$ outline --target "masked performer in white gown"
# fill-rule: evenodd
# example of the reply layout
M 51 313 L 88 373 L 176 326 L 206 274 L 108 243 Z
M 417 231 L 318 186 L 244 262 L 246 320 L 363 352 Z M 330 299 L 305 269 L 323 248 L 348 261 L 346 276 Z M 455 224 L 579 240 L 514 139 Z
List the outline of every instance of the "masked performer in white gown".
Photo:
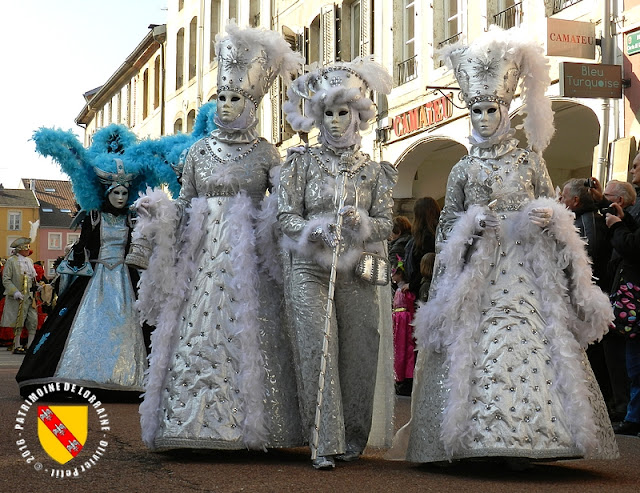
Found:
M 133 223 L 129 206 L 138 192 L 147 186 L 143 167 L 127 158 L 126 151 L 137 142 L 135 135 L 122 125 L 110 125 L 95 133 L 91 147 L 85 151 L 73 133 L 54 129 L 39 129 L 34 135 L 38 152 L 53 157 L 72 178 L 75 197 L 81 207 L 82 227 L 79 240 L 72 247 L 72 258 L 68 259 L 67 269 L 75 279 L 59 298 L 54 311 L 50 314 L 25 358 L 16 377 L 23 395 L 38 386 L 52 382 L 68 382 L 103 391 L 131 392 L 136 398 L 143 391 L 143 376 L 147 361 L 142 329 L 135 306 L 136 290 L 139 274 L 132 250 L 136 248 L 131 238 Z
M 593 282 L 584 244 L 574 229 L 572 214 L 553 200 L 553 187 L 541 154 L 553 135 L 551 103 L 544 93 L 549 84 L 548 65 L 540 47 L 517 29 L 506 31 L 495 29 L 478 37 L 470 46 L 454 46 L 444 55 L 453 69 L 470 112 L 472 128 L 470 152 L 455 165 L 450 173 L 438 234 L 438 274 L 429 301 L 417 311 L 415 323 L 420 356 L 414 388 L 407 459 L 418 463 L 477 457 L 506 457 L 511 465 L 532 459 L 583 457 L 616 458 L 618 452 L 607 411 L 584 350 L 590 342 L 601 339 L 613 315 L 607 298 Z M 519 148 L 510 128 L 508 108 L 522 77 L 522 96 L 526 109 L 524 128 L 531 149 Z
M 388 93 L 391 84 L 388 73 L 373 61 L 366 59 L 347 63 L 340 63 L 308 73 L 294 81 L 288 90 L 289 100 L 284 107 L 293 129 L 307 131 L 314 125 L 318 127 L 320 145 L 290 149 L 281 173 L 278 218 L 282 228 L 288 253 L 285 259 L 287 314 L 293 333 L 294 351 L 303 424 L 313 448 L 317 445 L 313 466 L 318 469 L 332 469 L 335 460 L 356 460 L 364 450 L 371 426 L 380 327 L 391 320 L 380 319 L 378 287 L 356 276 L 356 265 L 363 251 L 384 253 L 383 243 L 392 228 L 392 189 L 396 180 L 396 171 L 388 162 L 378 163 L 360 149 L 360 129 L 366 129 L 375 112 L 367 91 L 372 89 Z M 325 382 L 319 423 L 315 420 L 331 268 L 334 248 L 338 248 L 337 275 L 326 358 Z M 343 179 L 345 184 L 344 207 L 340 207 L 340 191 Z M 305 99 L 306 118 L 299 113 L 301 98 Z M 319 433 L 314 444 L 314 428 Z M 343 228 L 337 227 L 339 215 Z
M 218 68 L 217 129 L 190 146 L 184 167 L 180 194 L 176 202 L 168 202 L 161 192 L 152 192 L 138 202 L 142 217 L 136 230 L 154 245 L 149 268 L 142 280 L 139 305 L 143 317 L 155 326 L 145 397 L 140 409 L 143 441 L 152 449 L 191 448 L 224 449 L 257 449 L 301 445 L 302 439 L 292 367 L 290 345 L 279 320 L 283 301 L 275 225 L 275 195 L 264 196 L 274 184 L 280 158 L 276 148 L 256 133 L 258 104 L 276 78 L 300 68 L 301 59 L 278 33 L 261 29 L 240 29 L 233 23 L 216 45 Z

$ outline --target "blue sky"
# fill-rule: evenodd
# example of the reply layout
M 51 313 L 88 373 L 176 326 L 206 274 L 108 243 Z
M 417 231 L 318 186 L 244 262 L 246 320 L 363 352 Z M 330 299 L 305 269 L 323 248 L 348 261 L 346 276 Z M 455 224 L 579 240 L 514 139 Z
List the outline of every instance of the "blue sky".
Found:
M 42 126 L 74 130 L 80 138 L 83 130 L 73 122 L 84 106 L 83 93 L 105 83 L 148 32 L 148 25 L 166 23 L 167 5 L 174 0 L 20 0 L 3 3 L 3 14 L 0 23 L 0 38 L 2 69 L 0 88 L 2 115 L 0 122 L 0 182 L 6 188 L 17 188 L 21 178 L 68 179 L 54 162 L 37 154 L 31 136 L 34 130 Z

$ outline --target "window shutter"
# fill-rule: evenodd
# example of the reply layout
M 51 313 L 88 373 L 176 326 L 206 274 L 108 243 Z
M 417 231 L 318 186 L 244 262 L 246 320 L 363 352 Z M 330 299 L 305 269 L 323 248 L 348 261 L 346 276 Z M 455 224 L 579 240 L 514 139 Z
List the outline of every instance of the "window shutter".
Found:
M 323 66 L 335 62 L 335 5 L 332 4 L 323 6 L 321 10 L 321 17 L 320 21 L 321 25 L 322 45 L 322 60 Z
M 373 52 L 372 47 L 372 25 L 371 27 L 372 19 L 372 11 L 371 0 L 360 0 L 360 33 L 361 39 L 359 56 L 365 56 L 369 55 Z

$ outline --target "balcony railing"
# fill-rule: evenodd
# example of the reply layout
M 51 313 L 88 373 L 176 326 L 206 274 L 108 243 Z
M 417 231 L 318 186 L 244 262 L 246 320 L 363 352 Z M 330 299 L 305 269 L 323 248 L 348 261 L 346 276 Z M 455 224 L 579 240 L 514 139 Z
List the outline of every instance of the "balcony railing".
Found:
M 437 48 L 438 46 L 438 49 L 442 48 L 447 45 L 452 44 L 458 41 L 462 33 L 460 32 L 438 43 Z
M 442 41 L 437 44 L 437 48 L 438 50 L 442 48 L 447 45 L 452 44 L 458 41 L 459 40 L 462 33 L 460 32 Z M 436 67 L 441 67 L 444 65 L 444 61 L 440 59 L 436 62 Z
M 417 55 L 414 56 L 397 64 L 398 71 L 397 72 L 397 85 L 401 85 L 414 79 L 417 77 L 417 63 L 418 65 Z
M 574 5 L 578 3 L 583 0 L 554 0 L 553 7 L 553 14 L 557 13 L 566 8 L 570 6 Z
M 508 29 L 514 27 L 518 27 L 522 24 L 523 16 L 522 1 L 500 12 L 494 16 L 494 24 L 499 26 L 504 29 Z

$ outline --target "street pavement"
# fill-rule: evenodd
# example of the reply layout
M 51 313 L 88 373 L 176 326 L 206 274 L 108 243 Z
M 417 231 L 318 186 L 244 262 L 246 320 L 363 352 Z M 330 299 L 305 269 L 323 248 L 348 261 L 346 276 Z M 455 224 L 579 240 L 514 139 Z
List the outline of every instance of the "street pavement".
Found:
M 540 463 L 525 471 L 512 471 L 497 463 L 482 462 L 454 464 L 444 468 L 383 459 L 384 451 L 367 449 L 362 459 L 352 463 L 341 463 L 332 471 L 316 471 L 310 465 L 309 450 L 305 448 L 270 450 L 266 453 L 253 451 L 178 451 L 170 453 L 151 453 L 141 441 L 137 403 L 105 402 L 109 430 L 102 430 L 97 411 L 90 409 L 88 438 L 81 454 L 66 465 L 61 467 L 45 454 L 37 437 L 36 412 L 32 409 L 26 411 L 24 431 L 15 430 L 22 403 L 14 377 L 24 356 L 13 355 L 0 347 L 0 413 L 2 417 L 3 431 L 0 443 L 0 492 L 62 492 L 66 493 L 87 492 L 165 493 L 182 492 L 359 492 L 373 493 L 452 492 L 484 493 L 557 492 L 585 493 L 598 492 L 640 492 L 640 438 L 618 436 L 621 458 L 610 461 L 592 461 L 580 460 Z M 97 458 L 88 471 L 78 473 L 78 478 L 57 479 L 51 476 L 53 469 L 72 471 L 88 460 L 88 456 Z M 396 404 L 396 428 L 405 423 L 409 418 L 410 398 L 400 397 Z M 34 461 L 27 463 L 31 456 L 45 465 L 38 472 Z M 49 404 L 45 396 L 32 406 Z

